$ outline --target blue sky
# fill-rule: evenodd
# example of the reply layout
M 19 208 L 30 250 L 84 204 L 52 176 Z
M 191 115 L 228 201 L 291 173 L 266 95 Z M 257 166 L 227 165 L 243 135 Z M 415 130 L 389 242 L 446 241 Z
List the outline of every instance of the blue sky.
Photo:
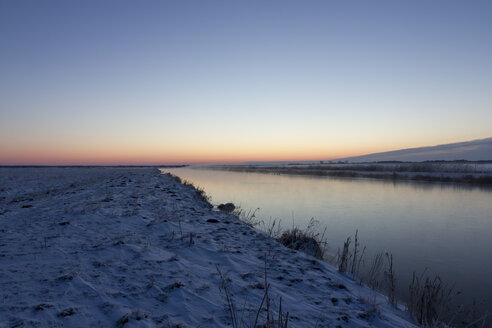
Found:
M 298 159 L 329 159 L 373 152 L 492 137 L 492 3 L 485 1 L 83 1 L 21 1 L 0 1 L 0 162 L 9 164 L 42 163 L 155 163 Z

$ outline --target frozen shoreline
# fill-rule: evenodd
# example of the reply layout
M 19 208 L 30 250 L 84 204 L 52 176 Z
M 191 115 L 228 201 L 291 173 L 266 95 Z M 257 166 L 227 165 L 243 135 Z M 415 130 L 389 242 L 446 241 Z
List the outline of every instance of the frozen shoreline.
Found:
M 231 320 L 217 267 L 225 276 L 239 315 L 247 325 L 252 325 L 264 294 L 265 262 L 273 312 L 277 313 L 281 296 L 283 313 L 289 312 L 289 327 L 412 327 L 405 312 L 393 309 L 383 296 L 338 273 L 333 266 L 287 248 L 233 216 L 213 210 L 207 203 L 200 201 L 195 190 L 152 168 L 1 168 L 0 173 L 0 298 L 0 327 L 23 326 L 46 327 L 58 326 L 143 327 L 231 327 Z M 261 310 L 259 323 L 265 322 L 265 313 Z
M 204 168 L 237 172 L 246 172 L 291 175 L 324 176 L 330 177 L 353 178 L 364 178 L 388 180 L 455 183 L 462 183 L 471 185 L 488 186 L 492 185 L 492 166 L 490 163 L 477 165 L 457 163 L 399 163 L 395 164 L 391 163 L 354 163 L 330 164 L 324 164 L 294 165 L 296 164 L 274 165 L 213 165 L 203 166 Z

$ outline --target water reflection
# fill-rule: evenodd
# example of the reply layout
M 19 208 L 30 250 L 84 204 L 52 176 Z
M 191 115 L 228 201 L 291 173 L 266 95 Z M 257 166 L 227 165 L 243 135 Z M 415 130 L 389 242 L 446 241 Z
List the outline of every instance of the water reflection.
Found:
M 181 168 L 166 170 L 203 188 L 212 198 L 213 204 L 232 202 L 246 210 L 258 208 L 257 216 L 267 221 L 274 218 L 281 219 L 284 226 L 290 227 L 293 223 L 304 228 L 312 217 L 320 221 L 320 229 L 328 228 L 326 233 L 329 243 L 329 251 L 335 254 L 345 239 L 358 229 L 361 244 L 367 246 L 367 262 L 376 252 L 389 251 L 393 254 L 399 287 L 399 294 L 404 298 L 413 271 L 420 272 L 427 268 L 429 273 L 439 273 L 444 280 L 450 283 L 456 283 L 456 287 L 464 292 L 464 302 L 471 303 L 472 298 L 486 301 L 486 307 L 491 308 L 492 272 L 492 248 L 489 240 L 492 235 L 492 214 L 491 189 L 464 185 L 365 179 L 324 177 L 293 176 Z

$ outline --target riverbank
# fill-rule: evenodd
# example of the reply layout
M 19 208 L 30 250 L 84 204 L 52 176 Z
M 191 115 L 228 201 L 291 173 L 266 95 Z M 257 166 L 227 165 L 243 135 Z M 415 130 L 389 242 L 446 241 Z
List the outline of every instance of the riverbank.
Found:
M 5 168 L 0 170 L 0 241 L 2 252 L 0 259 L 0 327 L 40 326 L 161 327 L 231 327 L 234 317 L 241 327 L 267 322 L 267 303 L 271 318 L 288 320 L 288 327 L 412 327 L 405 312 L 392 308 L 384 297 L 341 274 L 331 265 L 285 247 L 232 215 L 215 211 L 192 186 L 184 185 L 152 168 Z
M 276 174 L 291 175 L 324 176 L 332 177 L 365 178 L 391 180 L 400 180 L 455 183 L 463 183 L 477 185 L 492 186 L 492 164 L 488 162 L 484 163 L 437 162 L 437 163 L 432 162 L 412 163 L 408 163 L 365 163 L 361 164 L 339 163 L 311 164 L 256 165 L 221 165 L 205 166 L 209 169 L 222 170 L 237 172 L 246 172 Z

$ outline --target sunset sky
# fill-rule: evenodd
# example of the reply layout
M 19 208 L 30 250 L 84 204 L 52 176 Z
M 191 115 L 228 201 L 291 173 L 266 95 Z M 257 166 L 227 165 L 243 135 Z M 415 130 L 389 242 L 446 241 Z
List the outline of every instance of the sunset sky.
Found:
M 150 164 L 279 160 L 325 160 L 382 151 L 492 137 L 492 1 L 486 1 L 89 1 L 0 1 L 0 165 L 21 164 Z

